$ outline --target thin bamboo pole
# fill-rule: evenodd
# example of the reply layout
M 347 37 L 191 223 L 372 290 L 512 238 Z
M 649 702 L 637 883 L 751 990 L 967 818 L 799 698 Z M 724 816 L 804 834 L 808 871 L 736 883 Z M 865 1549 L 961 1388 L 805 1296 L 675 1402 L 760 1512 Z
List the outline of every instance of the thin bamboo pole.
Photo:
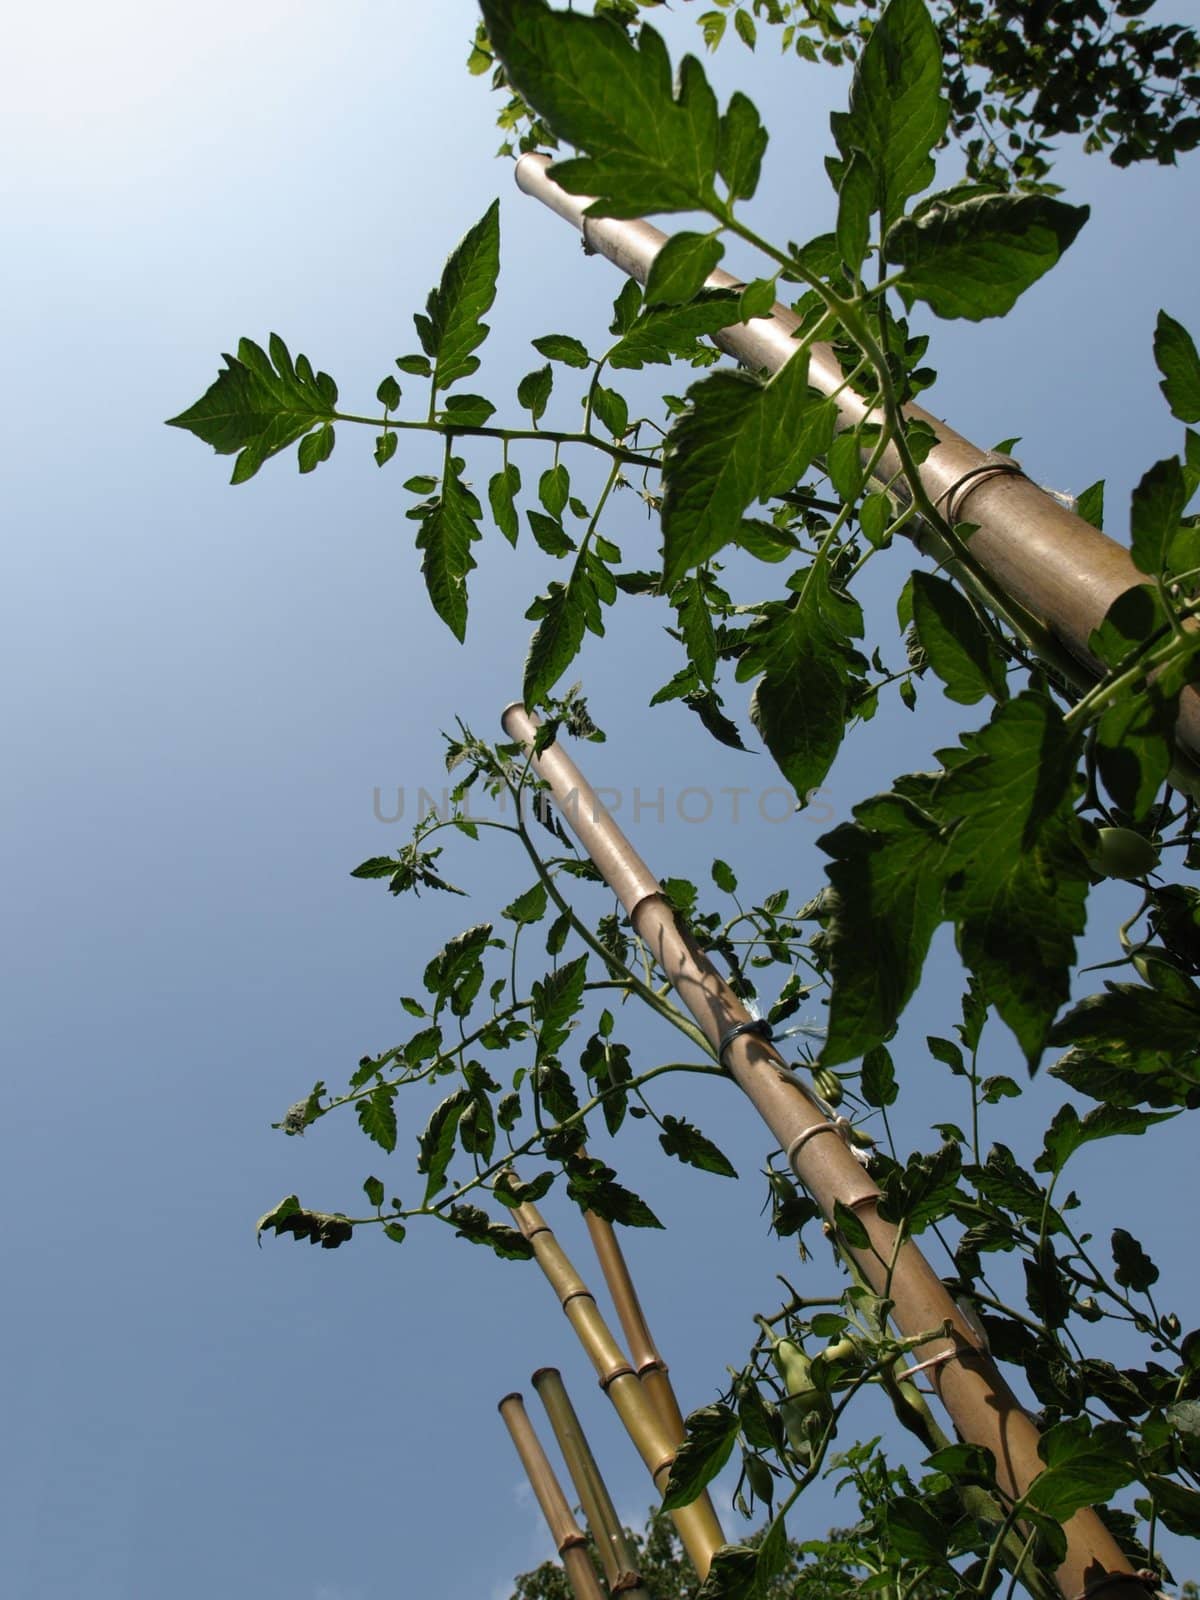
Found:
M 684 1436 L 683 1416 L 666 1364 L 652 1336 L 624 1254 L 611 1222 L 587 1210 L 585 1221 L 606 1285 L 620 1321 L 631 1363 L 664 1424 L 668 1435 L 677 1446 Z M 706 1489 L 699 1498 L 710 1508 L 714 1521 L 718 1520 Z
M 669 1374 L 668 1368 L 653 1339 L 623 1252 L 611 1222 L 589 1211 L 585 1215 L 585 1221 L 604 1279 L 618 1316 L 633 1367 L 663 1420 L 669 1434 L 678 1442 L 683 1436 L 683 1417 Z
M 1054 663 L 1086 688 L 1103 669 L 1088 647 L 1089 639 L 1118 595 L 1145 581 L 1126 549 L 1080 518 L 1003 459 L 982 450 L 917 405 L 907 405 L 905 415 L 930 425 L 940 440 L 918 471 L 930 500 L 953 520 L 975 523 L 969 551 L 1003 595 L 1016 602 L 1041 623 L 1058 649 Z M 600 254 L 643 283 L 654 258 L 669 236 L 645 221 L 583 217 L 589 197 L 569 194 L 547 176 L 548 156 L 530 153 L 517 160 L 516 184 L 578 229 L 589 251 Z M 748 368 L 776 372 L 797 350 L 793 337 L 799 319 L 778 302 L 770 314 L 716 333 L 713 342 Z M 815 390 L 836 400 L 839 430 L 855 426 L 868 418 L 868 404 L 848 386 L 830 344 L 817 343 L 809 356 L 809 382 Z M 1189 686 L 1181 694 L 1176 731 L 1179 785 L 1193 791 L 1200 779 L 1200 692 Z M 739 287 L 739 280 L 718 269 L 706 280 L 711 287 Z M 885 454 L 879 471 L 891 479 L 901 470 L 894 449 Z M 935 538 L 928 548 L 940 560 L 948 555 Z
M 1039 1434 L 920 1249 L 877 1214 L 878 1190 L 831 1122 L 787 1070 L 781 1056 L 764 1038 L 743 1032 L 724 1051 L 726 1069 L 758 1110 L 795 1172 L 832 1224 L 837 1203 L 853 1211 L 868 1233 L 870 1248 L 858 1251 L 841 1241 L 874 1291 L 892 1300 L 894 1322 L 905 1338 L 933 1335 L 921 1343 L 920 1358 L 961 1437 L 993 1452 L 1000 1489 L 1015 1499 L 1023 1495 L 1044 1465 L 1038 1454 Z M 716 1050 L 732 1026 L 751 1021 L 749 1012 L 696 944 L 646 864 L 606 811 L 559 741 L 533 760 L 534 771 L 549 784 L 562 813 L 628 914 L 632 925 Z M 1066 1523 L 1067 1554 L 1056 1578 L 1067 1600 L 1106 1586 L 1118 1600 L 1145 1600 L 1145 1590 L 1096 1512 L 1082 1509 Z M 515 703 L 502 714 L 505 733 L 531 750 L 538 721 Z
M 678 1443 L 667 1430 L 658 1411 L 611 1332 L 588 1288 L 534 1204 L 527 1202 L 513 1209 L 512 1217 L 523 1234 L 532 1244 L 535 1257 L 555 1292 L 618 1415 L 642 1457 L 660 1494 L 664 1492 Z M 670 1514 L 691 1562 L 701 1580 L 706 1576 L 714 1554 L 726 1542 L 718 1520 L 704 1496 Z
M 549 1367 L 534 1373 L 531 1380 L 543 1403 L 601 1561 L 611 1596 L 625 1595 L 630 1600 L 651 1600 L 638 1572 L 637 1558 L 614 1506 L 601 1473 L 558 1371 Z
M 545 1453 L 528 1418 L 521 1394 L 512 1392 L 499 1402 L 499 1411 L 507 1426 L 553 1538 L 575 1600 L 605 1600 L 604 1592 L 597 1577 L 586 1548 L 586 1538 L 576 1521 Z

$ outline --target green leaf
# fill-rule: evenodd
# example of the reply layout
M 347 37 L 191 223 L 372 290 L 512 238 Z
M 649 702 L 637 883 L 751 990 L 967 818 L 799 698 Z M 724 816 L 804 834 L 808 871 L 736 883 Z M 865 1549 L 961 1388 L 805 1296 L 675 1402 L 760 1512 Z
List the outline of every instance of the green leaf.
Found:
M 874 170 L 865 154 L 856 150 L 846 165 L 840 182 L 836 233 L 837 243 L 843 262 L 856 274 L 867 256 L 870 217 L 876 202 L 876 182 Z
M 395 365 L 403 372 L 429 378 L 428 377 L 432 376 L 433 368 L 427 356 L 423 354 L 411 354 L 396 358 Z
M 947 1538 L 945 1528 L 925 1505 L 912 1497 L 900 1497 L 888 1502 L 886 1510 L 886 1528 L 888 1545 L 902 1557 L 925 1566 L 944 1567 L 947 1563 Z
M 378 1209 L 382 1207 L 385 1195 L 385 1186 L 378 1178 L 371 1176 L 364 1181 L 363 1188 L 370 1204 Z
M 1133 491 L 1131 506 L 1131 554 L 1138 569 L 1152 577 L 1158 576 L 1167 565 L 1167 556 L 1171 541 L 1178 532 L 1188 494 L 1179 460 L 1173 456 L 1160 461 L 1147 471 Z
M 1052 1074 L 1086 1095 L 1124 1107 L 1143 1103 L 1162 1108 L 1185 1104 L 1200 1084 L 1200 1007 L 1147 986 L 1108 983 L 1105 992 L 1083 999 L 1054 1026 L 1049 1042 L 1072 1047 L 1051 1069 Z
M 541 503 L 552 517 L 558 518 L 566 507 L 570 494 L 570 481 L 567 468 L 559 462 L 542 473 L 539 479 L 538 494 Z
M 1156 363 L 1164 378 L 1160 387 L 1175 417 L 1187 423 L 1200 422 L 1200 356 L 1188 331 L 1164 311 L 1159 310 L 1154 339 L 1154 354 Z
M 540 981 L 532 984 L 533 1015 L 538 1023 L 538 1057 L 554 1054 L 568 1038 L 582 999 L 588 958 L 585 954 L 548 974 Z
M 961 1170 L 961 1155 L 957 1144 L 945 1143 L 932 1155 L 914 1154 L 904 1167 L 895 1166 L 889 1169 L 884 1179 L 879 1214 L 889 1222 L 906 1221 L 908 1234 L 914 1235 L 948 1215 L 957 1192 L 958 1177 Z
M 1136 1292 L 1145 1292 L 1159 1279 L 1159 1271 L 1138 1241 L 1124 1229 L 1118 1228 L 1112 1232 L 1111 1243 L 1117 1283 Z
M 298 454 L 300 473 L 309 473 L 330 456 L 334 447 L 335 439 L 335 431 L 332 423 L 326 423 L 300 440 Z
M 857 602 L 829 585 L 827 566 L 815 565 L 800 577 L 800 592 L 792 602 L 768 602 L 760 608 L 760 616 L 744 635 L 744 649 L 736 670 L 739 681 L 761 672 L 751 701 L 750 716 L 781 770 L 802 800 L 823 781 L 842 743 L 851 693 L 859 686 L 868 664 L 851 642 L 862 635 L 862 614 Z
M 713 861 L 711 871 L 712 878 L 717 887 L 724 893 L 735 894 L 737 890 L 737 878 L 728 864 L 719 858 Z
M 448 1215 L 456 1230 L 456 1236 L 489 1247 L 502 1259 L 532 1259 L 533 1247 L 517 1229 L 492 1221 L 481 1208 L 460 1202 L 449 1207 Z
M 648 308 L 679 305 L 691 301 L 705 285 L 705 281 L 725 253 L 719 239 L 714 235 L 689 232 L 681 232 L 669 237 L 652 261 L 644 290 L 644 300 Z
M 851 1249 L 861 1250 L 870 1249 L 870 1238 L 864 1223 L 854 1210 L 839 1200 L 835 1200 L 833 1222 L 837 1232 Z
M 377 437 L 374 455 L 377 465 L 383 467 L 394 455 L 398 445 L 398 435 L 392 431 L 388 431 Z
M 1002 701 L 1008 694 L 1002 658 L 992 649 L 978 617 L 959 589 L 952 582 L 918 570 L 912 574 L 913 621 L 919 642 L 932 667 L 945 686 L 946 697 L 960 704 L 973 705 L 989 694 Z
M 684 1119 L 664 1114 L 659 1141 L 666 1153 L 702 1170 L 719 1175 L 736 1178 L 737 1172 L 722 1151 L 695 1127 Z
M 1081 491 L 1076 500 L 1076 514 L 1082 519 L 1098 529 L 1103 529 L 1105 480 L 1101 479 Z
M 865 1054 L 862 1061 L 861 1080 L 860 1086 L 863 1097 L 869 1105 L 882 1108 L 892 1105 L 895 1101 L 899 1091 L 891 1056 L 885 1046 L 877 1045 Z
M 420 528 L 415 547 L 423 553 L 421 569 L 434 610 L 461 643 L 465 637 L 468 609 L 467 577 L 476 564 L 469 547 L 482 536 L 479 523 L 482 513 L 478 500 L 462 479 L 463 461 L 456 457 L 448 459 L 440 496 L 425 508 L 416 508 L 408 515 L 420 518 Z
M 1024 291 L 1055 264 L 1074 239 L 1088 216 L 1088 207 L 1073 207 L 1044 194 L 996 194 L 980 196 L 955 204 L 942 195 L 924 204 L 915 215 L 902 219 L 887 234 L 884 246 L 887 259 L 905 267 L 898 287 L 907 303 L 923 299 L 939 317 L 976 320 L 1005 315 Z
M 907 197 L 925 190 L 935 174 L 932 153 L 945 132 L 949 108 L 941 95 L 942 49 L 938 34 L 923 0 L 891 0 L 874 26 L 856 67 L 848 112 L 835 114 L 830 121 L 842 156 L 849 161 L 856 150 L 863 152 L 875 174 L 876 202 L 887 225 L 899 214 Z
M 166 423 L 190 431 L 221 455 L 240 451 L 231 482 L 242 483 L 254 475 L 264 462 L 315 427 L 334 418 L 337 398 L 336 386 L 326 373 L 314 373 L 306 357 L 300 356 L 293 362 L 282 339 L 272 333 L 270 341 L 271 356 L 249 339 L 240 340 L 237 357 L 224 355 L 225 367 L 204 395 L 187 410 Z
M 591 359 L 585 346 L 575 337 L 562 334 L 552 334 L 531 340 L 533 348 L 552 361 L 558 361 L 570 367 L 581 369 L 587 368 L 591 363 Z
M 530 411 L 535 425 L 545 412 L 553 387 L 553 368 L 548 364 L 526 375 L 518 384 L 517 393 L 518 404 Z
M 1147 1474 L 1144 1481 L 1152 1494 L 1156 1511 L 1163 1524 L 1172 1532 L 1178 1535 L 1195 1538 L 1200 1532 L 1200 1491 L 1165 1476 L 1151 1473 Z
M 736 32 L 743 43 L 753 50 L 756 42 L 757 32 L 754 20 L 750 13 L 739 8 L 735 13 L 734 20 Z
M 489 330 L 481 319 L 493 303 L 499 269 L 499 202 L 494 200 L 480 220 L 467 232 L 446 261 L 439 285 L 428 296 L 425 319 L 417 324 L 427 356 L 434 359 L 434 389 L 443 390 L 479 369 L 479 359 L 471 353 L 486 339 Z
M 401 391 L 399 385 L 393 376 L 389 375 L 382 380 L 377 389 L 377 398 L 386 410 L 394 410 L 399 404 L 401 397 Z
M 677 93 L 673 87 L 671 65 L 661 37 L 644 23 L 634 44 L 622 26 L 607 18 L 552 10 L 541 0 L 480 0 L 488 35 L 515 89 L 542 116 L 558 138 L 587 154 L 553 164 L 549 174 L 569 192 L 597 196 L 588 213 L 630 218 L 650 213 L 705 209 L 714 194 L 719 138 L 716 101 L 698 62 L 686 56 L 680 65 Z
M 261 1245 L 261 1234 L 269 1228 L 277 1235 L 290 1234 L 298 1240 L 308 1239 L 310 1243 L 328 1249 L 336 1248 L 352 1237 L 353 1227 L 350 1221 L 341 1214 L 328 1214 L 311 1211 L 301 1207 L 297 1196 L 290 1195 L 259 1219 L 255 1229 Z
M 449 941 L 427 965 L 423 975 L 423 981 L 427 990 L 436 996 L 439 1005 L 452 996 L 456 987 L 465 984 L 474 970 L 480 967 L 482 956 L 491 939 L 492 927 L 491 923 L 482 923 L 469 928 Z
M 418 1141 L 417 1173 L 428 1176 L 423 1204 L 428 1204 L 444 1186 L 446 1174 L 454 1149 L 458 1123 L 472 1101 L 471 1092 L 464 1087 L 455 1090 L 436 1107 Z
M 608 364 L 615 369 L 639 369 L 646 364 L 668 364 L 674 356 L 689 357 L 694 353 L 700 340 L 744 319 L 741 297 L 736 291 L 723 289 L 704 289 L 685 306 L 642 311 L 620 330 L 621 337 L 608 353 Z
M 1081 1119 L 1073 1106 L 1065 1104 L 1056 1114 L 1045 1134 L 1043 1152 L 1033 1164 L 1036 1171 L 1058 1175 L 1072 1154 L 1084 1145 L 1095 1140 L 1124 1135 L 1140 1135 L 1150 1127 L 1169 1118 L 1173 1113 L 1145 1113 L 1134 1109 L 1108 1105 L 1094 1109 Z
M 514 502 L 521 487 L 521 478 L 518 468 L 511 462 L 489 480 L 488 493 L 489 503 L 496 526 L 508 542 L 515 547 L 519 533 L 519 522 Z
M 539 621 L 526 658 L 523 686 L 524 704 L 531 706 L 541 703 L 577 654 L 586 630 L 602 636 L 604 629 L 600 603 L 611 604 L 617 593 L 613 578 L 593 549 L 582 549 L 566 585 L 553 580 L 544 595 L 537 597 L 526 613 L 527 618 Z M 533 521 L 537 513 L 528 513 L 539 543 L 546 547 L 539 525 Z
M 668 586 L 731 543 L 745 510 L 755 501 L 790 488 L 832 441 L 836 415 L 835 402 L 814 395 L 808 387 L 808 350 L 802 345 L 766 385 L 746 373 L 720 371 L 689 390 L 690 409 L 677 420 L 668 438 L 662 517 L 665 550 L 663 579 Z
M 540 921 L 545 914 L 548 903 L 547 890 L 540 880 L 504 908 L 501 915 L 519 926 L 530 925 Z
M 616 391 L 598 384 L 592 393 L 593 413 L 616 440 L 623 437 L 628 427 L 628 406 L 623 396 Z
M 397 1122 L 394 1104 L 396 1091 L 392 1086 L 381 1084 L 368 1095 L 356 1102 L 357 1115 L 362 1132 L 389 1153 L 395 1150 L 397 1134 Z
M 662 1509 L 669 1512 L 691 1504 L 721 1470 L 730 1456 L 739 1430 L 737 1414 L 724 1404 L 713 1403 L 690 1413 L 684 1421 L 684 1437 L 676 1451 L 664 1493 Z
M 821 905 L 834 988 L 822 1061 L 830 1065 L 852 1059 L 888 1037 L 915 986 L 933 931 L 945 916 L 955 923 L 961 957 L 1021 1044 L 1032 1067 L 1037 1062 L 1054 1014 L 1067 998 L 1076 937 L 1082 932 L 1089 875 L 1073 810 L 1076 747 L 1062 728 L 1061 715 L 1044 695 L 1028 692 L 997 707 L 988 726 L 963 738 L 960 748 L 943 753 L 947 771 L 901 779 L 894 791 L 855 808 L 854 819 L 818 842 L 835 860 L 827 869 L 833 889 Z
M 1064 1523 L 1077 1511 L 1094 1504 L 1103 1503 L 1133 1479 L 1136 1473 L 1128 1431 L 1117 1423 L 1101 1423 L 1093 1428 L 1085 1418 L 1073 1418 L 1055 1424 L 1042 1435 L 1038 1449 L 1046 1465 L 1024 1496 L 1030 1505 Z
M 728 186 L 730 199 L 752 198 L 759 180 L 762 159 L 768 142 L 768 133 L 762 125 L 756 106 L 740 91 L 735 91 L 720 121 L 719 134 L 718 171 Z
M 473 394 L 459 394 L 448 397 L 443 408 L 437 412 L 437 420 L 450 428 L 474 429 L 485 426 L 496 409 L 485 397 Z
M 817 842 L 834 860 L 826 869 L 832 888 L 822 907 L 834 986 L 822 1062 L 833 1065 L 857 1058 L 888 1037 L 917 984 L 933 932 L 942 919 L 941 866 L 945 848 L 938 822 L 902 796 L 894 793 L 877 796 L 853 808 L 854 822 L 843 824 Z

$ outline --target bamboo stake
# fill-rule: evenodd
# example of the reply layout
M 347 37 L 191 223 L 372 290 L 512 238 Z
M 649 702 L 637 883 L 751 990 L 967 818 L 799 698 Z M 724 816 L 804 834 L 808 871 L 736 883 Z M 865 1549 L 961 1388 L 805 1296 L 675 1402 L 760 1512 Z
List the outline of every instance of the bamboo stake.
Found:
M 838 1202 L 853 1211 L 868 1233 L 871 1248 L 859 1251 L 841 1243 L 874 1291 L 892 1301 L 894 1323 L 908 1339 L 941 1329 L 921 1345 L 920 1360 L 962 1438 L 992 1451 L 1000 1489 L 1017 1500 L 1045 1465 L 1038 1455 L 1039 1434 L 920 1249 L 877 1215 L 878 1190 L 840 1135 L 766 1040 L 750 1032 L 734 1038 L 724 1051 L 724 1066 L 764 1119 L 795 1173 L 832 1223 Z M 533 760 L 534 771 L 549 784 L 563 815 L 625 909 L 635 929 L 716 1051 L 732 1026 L 751 1021 L 750 1014 L 693 939 L 648 868 L 558 741 Z M 1089 1595 L 1102 1584 L 1119 1600 L 1145 1600 L 1145 1590 L 1096 1512 L 1087 1508 L 1066 1522 L 1067 1554 L 1056 1578 L 1066 1600 Z M 518 703 L 507 707 L 501 720 L 506 734 L 531 750 L 537 723 Z
M 1004 596 L 1022 606 L 1047 632 L 1040 649 L 1081 688 L 1089 687 L 1104 669 L 1088 648 L 1089 639 L 1118 595 L 1145 581 L 1126 549 L 1063 506 L 1005 458 L 980 449 L 916 404 L 904 406 L 905 416 L 929 424 L 941 441 L 918 470 L 929 499 L 953 522 L 967 520 L 976 525 L 969 551 Z M 583 217 L 589 198 L 568 193 L 547 176 L 548 156 L 530 153 L 517 160 L 515 173 L 518 186 L 579 229 L 589 252 L 600 254 L 643 283 L 654 258 L 669 236 L 645 221 Z M 751 370 L 775 372 L 795 353 L 796 315 L 778 302 L 770 315 L 717 332 L 713 342 Z M 836 401 L 841 431 L 868 420 L 868 404 L 848 386 L 830 344 L 814 344 L 808 361 L 810 386 Z M 1180 697 L 1176 734 L 1178 762 L 1173 780 L 1192 793 L 1200 784 L 1200 692 L 1187 686 Z M 709 287 L 741 287 L 738 279 L 718 269 L 706 279 Z M 880 463 L 880 474 L 891 479 L 900 471 L 899 459 L 891 448 Z M 948 552 L 928 528 L 923 543 L 938 560 L 948 561 Z M 895 486 L 905 496 L 902 478 Z
M 585 1220 L 594 1249 L 623 1331 L 633 1367 L 659 1413 L 669 1434 L 678 1442 L 683 1438 L 683 1418 L 666 1364 L 653 1339 L 624 1255 L 612 1224 L 588 1210 Z
M 664 1493 L 678 1442 L 667 1430 L 658 1411 L 611 1332 L 592 1295 L 536 1207 L 528 1201 L 513 1209 L 512 1216 L 525 1237 L 532 1242 L 535 1258 L 557 1294 L 564 1311 L 598 1375 L 601 1384 L 642 1457 L 660 1494 Z M 710 1504 L 702 1496 L 691 1504 L 670 1513 L 691 1562 L 701 1580 L 706 1576 L 714 1555 L 726 1540 Z
M 632 1365 L 674 1444 L 678 1445 L 684 1437 L 683 1415 L 666 1364 L 653 1339 L 625 1257 L 612 1224 L 592 1211 L 586 1211 L 585 1221 L 605 1282 L 619 1319 Z M 699 1498 L 710 1508 L 714 1521 L 718 1520 L 706 1489 Z
M 544 1367 L 534 1374 L 531 1380 L 543 1403 L 600 1557 L 610 1594 L 628 1596 L 628 1600 L 651 1600 L 638 1572 L 637 1560 L 558 1371 Z
M 525 1411 L 522 1396 L 513 1392 L 499 1402 L 499 1410 L 507 1426 L 556 1545 L 575 1600 L 605 1600 L 604 1594 L 587 1552 L 585 1535 L 579 1527 Z

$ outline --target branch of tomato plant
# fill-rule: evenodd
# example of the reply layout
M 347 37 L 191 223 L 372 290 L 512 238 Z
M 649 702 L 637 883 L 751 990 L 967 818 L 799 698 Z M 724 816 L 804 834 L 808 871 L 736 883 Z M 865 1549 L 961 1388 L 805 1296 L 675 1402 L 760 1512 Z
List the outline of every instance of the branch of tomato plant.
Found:
M 662 466 L 657 457 L 626 449 L 618 443 L 606 441 L 594 433 L 520 428 L 507 428 L 485 425 L 468 425 L 456 422 L 418 421 L 374 418 L 361 415 L 335 412 L 331 420 L 385 429 L 419 431 L 442 435 L 451 440 L 456 437 L 477 437 L 498 439 L 508 443 L 520 441 L 540 441 L 557 444 L 578 444 L 599 449 L 623 464 L 659 470 Z

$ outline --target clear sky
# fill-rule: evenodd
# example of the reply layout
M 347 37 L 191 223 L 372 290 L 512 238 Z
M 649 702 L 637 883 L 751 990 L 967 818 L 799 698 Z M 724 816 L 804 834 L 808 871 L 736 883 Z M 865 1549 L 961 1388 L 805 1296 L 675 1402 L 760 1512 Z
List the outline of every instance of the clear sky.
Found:
M 399 1003 L 444 935 L 499 908 L 525 878 L 509 860 L 459 858 L 475 901 L 398 903 L 348 869 L 401 843 L 403 829 L 375 820 L 372 796 L 441 785 L 439 734 L 459 712 L 483 732 L 517 690 L 529 627 L 522 615 L 548 564 L 536 550 L 484 545 L 466 649 L 429 611 L 399 484 L 435 460 L 424 442 L 379 473 L 369 433 L 342 429 L 335 457 L 302 480 L 290 454 L 235 492 L 224 460 L 162 423 L 207 387 L 223 350 L 274 329 L 337 377 L 344 400 L 367 410 L 450 246 L 500 193 L 504 268 L 480 390 L 509 407 L 538 333 L 599 334 L 620 281 L 512 185 L 485 85 L 464 73 L 474 6 L 256 0 L 192 8 L 72 1 L 12 13 L 0 78 L 4 236 L 5 678 L 4 974 L 9 1087 L 0 1148 L 5 1348 L 0 1587 L 15 1600 L 380 1600 L 399 1593 L 491 1600 L 547 1549 L 494 1404 L 539 1365 L 562 1365 L 624 1512 L 639 1516 L 651 1492 L 535 1270 L 415 1229 L 402 1251 L 366 1232 L 336 1253 L 254 1241 L 253 1220 L 288 1191 L 323 1209 L 353 1209 L 369 1171 L 403 1194 L 426 1101 L 412 1106 L 392 1167 L 341 1118 L 290 1141 L 268 1127 L 319 1078 L 340 1084 L 359 1058 L 405 1036 Z M 1196 325 L 1197 166 L 1127 173 L 1067 153 L 1057 174 L 1094 217 L 1064 262 L 1003 324 L 942 327 L 930 356 L 944 376 L 927 403 L 983 446 L 1016 433 L 1031 476 L 1074 491 L 1107 473 L 1116 527 L 1132 481 L 1179 440 L 1157 392 L 1149 341 L 1158 305 Z M 714 1396 L 796 1255 L 767 1237 L 754 1176 L 737 1185 L 680 1169 L 634 1137 L 626 1170 L 669 1227 L 629 1241 L 650 1313 L 688 1408 Z M 628 606 L 582 670 L 609 744 L 586 752 L 593 780 L 675 797 L 687 784 L 770 786 L 765 758 L 726 756 L 678 708 L 644 709 L 674 661 L 655 608 Z M 743 83 L 773 132 L 757 223 L 784 239 L 820 231 L 833 212 L 821 165 L 839 77 L 730 42 L 712 67 L 722 92 Z M 1082 1155 L 1076 1177 L 1102 1237 L 1116 1221 L 1144 1234 L 1185 1326 L 1200 1320 L 1184 1225 L 1173 1218 L 1173 1163 L 1190 1153 L 1176 1123 L 1120 1150 L 1120 1186 Z M 775 825 L 719 807 L 704 826 L 641 820 L 636 837 L 655 870 L 703 879 L 718 854 L 755 888 L 819 885 L 818 825 L 803 817 Z M 891 706 L 852 745 L 827 788 L 834 813 L 925 759 L 953 726 L 931 686 L 921 727 Z M 733 1092 L 688 1090 L 685 1108 L 752 1176 L 767 1139 Z M 939 1098 L 947 1084 L 922 1047 L 955 974 L 945 941 L 899 1060 Z M 1062 1096 L 1048 1079 L 995 1129 L 1031 1160 L 1038 1117 Z M 633 563 L 652 560 L 654 532 L 635 507 L 608 525 Z M 694 48 L 690 6 L 663 30 Z M 583 1254 L 579 1228 L 557 1208 L 564 1237 Z M 471 459 L 477 483 L 495 466 L 483 450 Z M 997 1029 L 992 1069 L 1013 1065 Z M 909 1140 L 931 1139 L 917 1108 Z

